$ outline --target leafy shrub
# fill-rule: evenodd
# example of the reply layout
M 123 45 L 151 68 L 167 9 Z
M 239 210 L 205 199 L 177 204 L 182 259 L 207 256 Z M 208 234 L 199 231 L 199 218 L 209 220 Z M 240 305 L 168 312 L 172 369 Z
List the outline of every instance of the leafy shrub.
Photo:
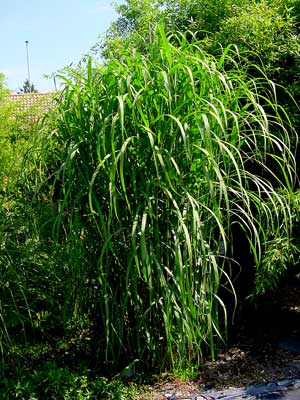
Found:
M 56 320 L 56 325 L 60 324 L 56 319 L 59 301 L 62 302 L 64 295 L 61 278 L 65 273 L 58 247 L 48 238 L 42 237 L 35 224 L 42 223 L 42 209 L 36 210 L 31 204 L 17 205 L 15 197 L 14 201 L 2 203 L 0 232 L 1 236 L 0 243 L 0 305 L 1 309 L 0 332 L 2 353 L 6 353 L 12 343 L 11 340 L 24 341 L 28 332 L 32 332 L 32 327 L 39 328 L 41 332 L 48 326 L 50 321 Z M 17 199 L 22 203 L 22 198 Z
M 109 380 L 103 377 L 99 377 L 93 380 L 89 379 L 89 371 L 85 371 L 81 373 L 75 372 L 66 367 L 60 367 L 53 361 L 48 361 L 40 370 L 22 370 L 11 372 L 6 371 L 6 375 L 4 375 L 0 378 L 2 398 L 6 400 L 14 399 L 31 400 L 53 399 L 60 400 L 85 400 L 98 398 L 104 400 L 106 399 L 119 400 L 133 399 L 136 393 L 135 385 L 127 386 L 119 380 Z
M 64 303 L 65 293 L 62 287 L 62 278 L 65 274 L 67 267 L 62 261 L 62 248 L 56 245 L 51 239 L 51 230 L 49 222 L 53 216 L 51 208 L 48 204 L 35 202 L 36 192 L 36 182 L 31 180 L 33 168 L 37 173 L 39 167 L 36 156 L 44 138 L 39 121 L 44 113 L 37 104 L 25 111 L 18 110 L 8 96 L 8 91 L 4 89 L 0 94 L 0 143 L 1 147 L 0 164 L 0 214 L 1 220 L 0 231 L 0 349 L 3 357 L 7 352 L 14 342 L 26 341 L 28 335 L 33 338 L 32 330 L 40 333 L 53 326 L 59 327 L 61 323 L 57 318 L 59 309 Z
M 27 153 L 33 146 L 37 146 L 40 138 L 40 126 L 39 122 L 42 117 L 43 112 L 34 106 L 24 111 L 19 111 L 7 95 L 0 105 L 0 143 L 1 147 L 0 164 L 1 168 L 0 177 L 0 190 L 3 196 L 10 191 L 17 191 L 21 175 L 24 173 L 24 159 Z M 27 168 L 32 168 L 32 166 L 27 165 Z

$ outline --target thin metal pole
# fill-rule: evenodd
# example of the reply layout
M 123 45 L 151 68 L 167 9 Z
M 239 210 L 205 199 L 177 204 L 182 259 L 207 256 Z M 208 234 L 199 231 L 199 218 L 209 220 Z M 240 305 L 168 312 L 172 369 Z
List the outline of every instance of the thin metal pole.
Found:
M 27 66 L 28 80 L 29 86 L 30 84 L 30 76 L 29 61 L 29 57 L 28 46 L 28 42 L 29 44 L 28 40 L 25 41 L 26 45 L 27 59 Z

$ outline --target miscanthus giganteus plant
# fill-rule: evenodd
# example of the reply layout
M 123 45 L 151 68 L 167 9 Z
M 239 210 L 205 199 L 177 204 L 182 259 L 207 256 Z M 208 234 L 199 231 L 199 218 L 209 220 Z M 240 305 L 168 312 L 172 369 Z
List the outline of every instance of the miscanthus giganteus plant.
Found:
M 79 272 L 76 276 L 86 276 L 86 269 L 96 282 L 93 298 L 93 309 L 97 315 L 99 351 L 107 361 L 142 359 L 158 366 L 189 362 L 200 357 L 204 348 L 209 348 L 213 358 L 216 339 L 222 337 L 226 326 L 227 310 L 222 295 L 221 286 L 235 295 L 233 276 L 240 267 L 233 260 L 229 263 L 232 224 L 237 224 L 247 238 L 254 261 L 258 265 L 268 230 L 284 226 L 288 233 L 290 217 L 290 201 L 293 185 L 295 161 L 290 150 L 286 116 L 277 103 L 274 85 L 266 79 L 258 80 L 245 79 L 238 65 L 226 73 L 223 67 L 225 61 L 232 63 L 233 50 L 226 48 L 221 59 L 215 59 L 204 52 L 200 43 L 179 33 L 169 37 L 159 28 L 156 35 L 143 54 L 129 46 L 117 59 L 111 59 L 102 67 L 94 66 L 90 58 L 84 72 L 63 78 L 66 84 L 53 124 L 53 131 L 45 150 L 45 159 L 51 160 L 49 182 L 57 215 L 54 229 L 60 241 L 63 235 L 76 246 L 70 247 L 70 254 L 80 248 L 89 262 L 82 264 L 73 259 Z M 76 301 L 84 305 L 87 294 L 83 289 Z

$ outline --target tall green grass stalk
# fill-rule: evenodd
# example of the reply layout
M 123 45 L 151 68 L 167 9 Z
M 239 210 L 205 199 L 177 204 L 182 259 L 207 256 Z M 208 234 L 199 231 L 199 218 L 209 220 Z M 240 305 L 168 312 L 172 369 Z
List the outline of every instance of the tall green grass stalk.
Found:
M 60 241 L 76 236 L 87 254 L 89 263 L 76 265 L 83 277 L 89 274 L 97 279 L 95 306 L 98 316 L 99 354 L 104 354 L 106 361 L 118 362 L 138 358 L 155 365 L 185 365 L 200 358 L 204 349 L 209 348 L 213 359 L 216 342 L 225 336 L 228 310 L 223 300 L 221 286 L 235 296 L 232 280 L 240 267 L 233 261 L 229 263 L 232 224 L 238 224 L 247 237 L 254 260 L 258 266 L 268 229 L 282 228 L 281 216 L 288 232 L 291 206 L 289 200 L 294 178 L 295 161 L 289 147 L 288 131 L 282 124 L 283 110 L 277 105 L 274 85 L 266 80 L 245 80 L 237 65 L 229 74 L 224 71 L 223 65 L 234 53 L 228 47 L 219 61 L 201 50 L 201 43 L 179 34 L 169 37 L 159 28 L 156 36 L 143 54 L 129 47 L 118 60 L 111 59 L 104 67 L 94 66 L 90 58 L 84 73 L 62 78 L 67 85 L 59 102 L 49 146 L 45 148 L 44 158 L 56 161 L 50 167 L 49 183 L 57 216 L 54 229 Z M 258 94 L 270 91 L 270 97 Z

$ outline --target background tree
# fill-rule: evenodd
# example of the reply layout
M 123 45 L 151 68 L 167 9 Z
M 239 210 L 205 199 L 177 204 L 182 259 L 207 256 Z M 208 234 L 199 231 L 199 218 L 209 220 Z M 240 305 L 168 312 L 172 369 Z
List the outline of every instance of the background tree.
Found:
M 24 83 L 22 88 L 20 88 L 20 92 L 25 93 L 37 93 L 38 91 L 35 87 L 33 83 L 31 83 L 27 78 Z
M 110 27 L 101 46 L 96 44 L 95 49 L 100 49 L 106 58 L 114 58 L 121 54 L 121 47 L 126 47 L 129 39 L 131 44 L 141 50 L 145 47 L 157 22 L 163 20 L 167 30 L 184 32 L 190 30 L 194 35 L 197 31 L 197 38 L 205 40 L 202 45 L 206 45 L 206 50 L 215 55 L 221 54 L 223 48 L 230 44 L 236 45 L 241 53 L 247 51 L 243 59 L 244 67 L 248 68 L 254 64 L 261 66 L 271 79 L 287 88 L 298 98 L 299 88 L 300 62 L 299 55 L 300 51 L 299 0 L 261 0 L 254 2 L 250 0 L 152 0 L 127 0 L 122 4 L 115 7 L 120 16 Z M 258 74 L 258 70 L 250 69 L 251 74 Z M 297 115 L 295 121 L 299 120 Z

